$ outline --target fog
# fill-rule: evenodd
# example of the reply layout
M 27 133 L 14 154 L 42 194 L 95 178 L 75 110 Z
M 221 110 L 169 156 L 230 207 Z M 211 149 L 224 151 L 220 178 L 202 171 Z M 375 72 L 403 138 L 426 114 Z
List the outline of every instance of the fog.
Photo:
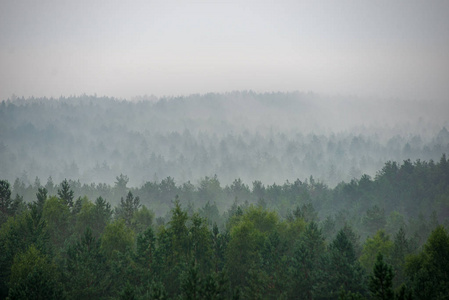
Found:
M 217 174 L 224 185 L 239 177 L 248 183 L 257 179 L 269 183 L 314 176 L 330 185 L 368 173 L 372 177 L 387 160 L 419 159 L 437 159 L 446 152 L 449 104 L 449 36 L 448 1 L 392 1 L 151 1 L 7 1 L 0 2 L 0 73 L 1 127 L 0 136 L 2 176 L 11 181 L 18 177 L 27 182 L 52 176 L 55 182 L 67 178 L 87 182 L 112 182 L 119 173 L 127 174 L 133 186 L 172 175 L 178 182 L 193 181 Z
M 307 179 L 311 176 L 330 186 L 368 174 L 374 177 L 387 161 L 397 161 L 422 159 L 438 161 L 443 153 L 449 153 L 449 120 L 447 114 L 449 102 L 404 101 L 378 98 L 362 99 L 358 97 L 327 96 L 311 93 L 257 93 L 249 91 L 218 94 L 210 94 L 163 98 L 142 97 L 129 101 L 95 96 L 63 97 L 57 99 L 45 98 L 12 98 L 0 104 L 0 167 L 3 177 L 12 182 L 18 177 L 27 186 L 37 177 L 43 182 L 51 176 L 54 182 L 59 182 L 66 178 L 84 183 L 114 183 L 119 174 L 128 175 L 130 186 L 140 186 L 147 182 L 158 182 L 170 176 L 179 184 L 189 182 L 196 184 L 206 176 L 212 177 L 216 175 L 222 184 L 227 185 L 239 178 L 248 185 L 255 180 L 268 184 Z
M 29 97 L 53 97 L 85 94 L 95 94 L 129 99 L 139 95 L 173 96 L 213 92 L 222 93 L 237 90 L 252 90 L 258 92 L 301 91 L 332 95 L 354 95 L 364 97 L 398 98 L 406 100 L 447 101 L 449 93 L 447 82 L 449 75 L 449 3 L 445 1 L 245 1 L 61 1 L 19 1 L 5 0 L 0 2 L 0 99 L 4 100 L 14 95 Z

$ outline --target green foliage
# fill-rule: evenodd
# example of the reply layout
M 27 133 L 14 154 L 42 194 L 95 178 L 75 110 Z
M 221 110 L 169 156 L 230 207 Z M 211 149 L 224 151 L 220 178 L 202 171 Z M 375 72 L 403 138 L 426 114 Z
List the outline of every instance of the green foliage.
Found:
M 359 293 L 354 293 L 350 291 L 345 291 L 342 287 L 341 289 L 338 296 L 338 300 L 364 300 L 365 298 Z
M 110 258 L 118 254 L 117 252 L 125 253 L 129 249 L 133 249 L 134 245 L 134 238 L 135 234 L 130 228 L 126 226 L 124 219 L 119 219 L 109 224 L 105 227 L 104 232 L 101 239 L 101 248 L 103 252 L 106 256 Z
M 64 299 L 63 291 L 57 277 L 56 266 L 49 262 L 45 256 L 33 245 L 31 245 L 26 252 L 17 254 L 14 259 L 14 262 L 11 269 L 11 275 L 8 299 Z
M 110 204 L 108 203 L 100 196 L 95 200 L 94 217 L 94 221 L 95 221 L 91 228 L 93 233 L 96 238 L 98 238 L 103 231 L 106 226 L 110 222 L 112 215 L 112 210 Z
M 93 237 L 92 231 L 87 227 L 81 239 L 67 249 L 67 256 L 65 266 L 65 290 L 69 299 L 98 299 L 103 298 L 108 295 L 109 286 L 111 282 L 110 277 L 110 271 L 106 262 L 106 259 L 100 250 L 100 242 Z
M 126 225 L 128 226 L 132 226 L 132 220 L 134 216 L 134 215 L 138 210 L 140 207 L 140 198 L 138 197 L 134 197 L 131 191 L 129 191 L 126 197 L 126 199 L 121 198 L 120 203 L 118 207 L 116 207 L 115 214 L 116 218 L 120 220 L 120 218 L 124 220 Z
M 325 259 L 324 261 L 325 247 L 324 239 L 316 223 L 312 222 L 307 225 L 306 230 L 297 243 L 290 265 L 291 278 L 292 282 L 290 288 L 290 298 L 313 299 L 320 293 L 319 289 L 319 283 L 323 282 L 325 274 L 324 269 Z
M 136 234 L 142 233 L 144 231 L 150 226 L 152 226 L 154 218 L 154 213 L 153 211 L 148 209 L 145 205 L 143 205 L 135 212 L 131 221 L 132 227 L 134 230 Z
M 347 233 L 350 229 L 343 229 L 338 232 L 336 237 L 329 246 L 329 264 L 327 268 L 328 276 L 328 290 L 331 296 L 336 297 L 341 290 L 347 293 L 348 297 L 351 295 L 365 294 L 365 272 L 357 259 L 355 249 L 353 243 Z
M 393 271 L 391 266 L 387 264 L 383 261 L 383 255 L 379 252 L 377 256 L 376 262 L 374 266 L 373 273 L 370 277 L 369 284 L 369 288 L 371 295 L 373 299 L 388 300 L 394 300 L 393 286 L 392 282 L 393 278 Z
M 363 248 L 361 258 L 360 256 L 360 261 L 362 265 L 368 272 L 372 270 L 375 264 L 376 259 L 379 252 L 384 254 L 388 258 L 390 257 L 393 246 L 393 242 L 391 241 L 389 236 L 386 234 L 384 230 L 380 230 L 371 238 L 367 238 L 365 244 Z
M 36 202 L 38 210 L 42 213 L 45 202 L 47 198 L 47 194 L 48 192 L 46 188 L 44 187 L 39 187 L 37 192 L 36 195 L 37 202 Z
M 362 223 L 368 235 L 374 234 L 374 233 L 383 228 L 385 228 L 386 223 L 385 210 L 380 208 L 376 205 L 374 205 L 374 206 L 367 210 L 365 215 L 362 220 Z
M 69 208 L 67 205 L 65 200 L 56 198 L 55 196 L 48 198 L 44 205 L 43 212 L 43 219 L 45 220 L 50 236 L 51 243 L 57 251 L 61 250 L 65 242 L 72 233 L 73 228 L 70 226 L 72 218 Z
M 137 299 L 135 290 L 129 282 L 126 283 L 124 290 L 120 293 L 119 298 L 121 300 L 135 300 Z
M 394 242 L 393 247 L 391 253 L 391 260 L 393 267 L 395 275 L 393 281 L 395 287 L 399 287 L 406 280 L 405 275 L 405 259 L 407 255 L 411 254 L 411 249 L 409 240 L 406 237 L 404 227 L 400 227 L 394 238 Z
M 60 187 L 60 189 L 58 189 L 57 193 L 59 197 L 63 202 L 66 205 L 71 208 L 72 208 L 74 203 L 73 204 L 74 193 L 70 186 L 69 182 L 65 179 L 61 182 Z
M 14 257 L 17 253 L 25 252 L 31 245 L 35 245 L 42 252 L 47 253 L 48 251 L 47 243 L 48 239 L 48 233 L 46 229 L 46 224 L 37 210 L 36 207 L 32 207 L 31 210 L 16 216 L 8 218 L 7 222 L 3 224 L 0 228 L 0 297 L 5 298 L 8 290 L 7 284 L 8 284 Z
M 11 212 L 11 204 L 12 206 L 11 194 L 10 185 L 8 181 L 4 180 L 0 180 L 0 226 L 6 221 Z
M 449 292 L 449 259 L 447 253 L 449 253 L 449 236 L 446 230 L 443 226 L 438 226 L 430 235 L 421 253 L 408 257 L 406 265 L 407 273 L 412 279 L 412 288 L 417 299 L 447 299 Z
M 128 195 L 115 209 L 116 217 L 111 224 L 113 211 L 109 203 L 98 195 L 116 196 L 119 188 L 106 185 L 83 185 L 78 181 L 67 182 L 76 194 L 94 194 L 95 204 L 87 196 L 78 198 L 71 208 L 62 196 L 63 183 L 60 187 L 60 198 L 49 197 L 38 181 L 31 187 L 16 179 L 15 190 L 38 199 L 25 206 L 20 193 L 10 202 L 8 212 L 0 229 L 0 297 L 24 298 L 37 285 L 52 292 L 45 297 L 51 298 L 55 291 L 70 299 L 115 299 L 119 298 L 152 299 L 180 298 L 219 299 L 238 297 L 248 299 L 360 299 L 370 295 L 381 299 L 392 298 L 392 289 L 396 289 L 395 299 L 446 299 L 449 292 L 448 268 L 449 238 L 445 228 L 437 225 L 444 220 L 447 183 L 439 180 L 447 171 L 446 158 L 442 162 L 390 164 L 373 180 L 366 176 L 331 189 L 312 178 L 308 181 L 265 186 L 256 182 L 252 192 L 240 179 L 222 189 L 216 177 L 205 179 L 201 190 L 190 184 L 177 187 L 172 177 L 137 188 L 131 194 L 123 181 L 120 186 Z M 431 207 L 410 213 L 407 203 L 415 191 Z M 162 204 L 174 207 L 153 226 L 153 208 Z M 178 192 L 186 195 L 187 209 L 182 208 L 180 197 L 168 203 Z M 380 227 L 378 231 L 360 244 L 360 236 Z M 233 202 L 225 216 L 220 216 L 218 209 Z M 153 201 L 155 206 L 140 206 L 140 198 Z M 266 207 L 275 207 L 282 212 L 281 216 Z M 265 205 L 253 205 L 258 199 L 264 199 Z M 398 205 L 390 205 L 393 196 L 398 199 Z M 354 205 L 340 210 L 344 202 Z M 432 185 L 431 180 L 439 181 L 438 189 Z M 246 198 L 245 202 L 236 200 L 235 195 Z M 429 190 L 421 190 L 424 181 Z M 392 241 L 387 233 L 394 234 Z M 291 213 L 291 206 L 298 208 Z M 376 256 L 381 251 L 382 259 Z

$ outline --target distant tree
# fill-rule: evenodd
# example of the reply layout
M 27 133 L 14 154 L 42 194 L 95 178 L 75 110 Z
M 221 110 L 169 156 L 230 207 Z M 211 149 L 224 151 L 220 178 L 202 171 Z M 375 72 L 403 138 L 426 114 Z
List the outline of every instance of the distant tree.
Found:
M 126 193 L 127 189 L 127 185 L 129 181 L 129 180 L 128 176 L 121 174 L 120 175 L 116 177 L 115 185 L 114 187 L 116 190 L 117 195 L 122 195 Z
M 36 175 L 33 187 L 36 189 L 40 188 L 41 187 L 41 183 L 39 177 L 37 176 Z
M 362 222 L 368 234 L 369 235 L 373 234 L 379 230 L 380 229 L 385 228 L 386 223 L 385 210 L 380 208 L 376 205 L 375 205 L 366 211 L 366 215 L 363 217 Z
M 45 186 L 45 187 L 47 190 L 49 194 L 49 195 L 53 195 L 54 189 L 55 187 L 51 176 L 49 176 L 47 180 L 47 182 Z

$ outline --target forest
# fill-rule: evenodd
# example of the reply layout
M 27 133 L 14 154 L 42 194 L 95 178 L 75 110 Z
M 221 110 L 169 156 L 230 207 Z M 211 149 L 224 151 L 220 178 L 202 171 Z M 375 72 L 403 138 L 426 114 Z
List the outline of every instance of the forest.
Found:
M 35 98 L 16 98 L 3 101 L 0 108 L 0 299 L 402 299 L 449 299 L 449 141 L 447 117 L 434 112 L 443 108 L 419 102 L 403 103 L 393 100 L 374 112 L 375 104 L 357 107 L 358 99 L 325 99 L 312 93 L 271 93 L 236 92 L 165 98 L 144 97 L 131 101 L 86 95 L 59 99 Z

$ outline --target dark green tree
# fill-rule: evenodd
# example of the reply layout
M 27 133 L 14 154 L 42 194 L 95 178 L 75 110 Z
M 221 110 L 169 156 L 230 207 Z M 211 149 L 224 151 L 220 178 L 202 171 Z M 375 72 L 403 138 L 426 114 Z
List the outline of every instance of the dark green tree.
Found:
M 125 220 L 125 224 L 130 227 L 132 224 L 132 220 L 135 213 L 136 213 L 140 206 L 140 198 L 136 196 L 135 198 L 130 190 L 126 197 L 126 199 L 121 198 L 119 206 L 116 209 L 115 213 L 117 218 L 121 218 Z
M 11 212 L 11 204 L 12 206 L 11 194 L 10 185 L 8 181 L 4 180 L 0 180 L 0 225 L 2 225 L 7 219 Z
M 110 273 L 106 260 L 100 250 L 100 245 L 99 240 L 95 239 L 89 227 L 88 227 L 79 241 L 69 247 L 67 251 L 67 255 L 65 271 L 65 290 L 69 299 L 99 299 L 107 296 L 111 281 L 109 277 Z
M 56 266 L 51 263 L 34 245 L 31 245 L 26 252 L 17 254 L 14 259 L 14 263 L 11 269 L 11 278 L 8 299 L 65 299 L 62 288 L 57 277 Z
M 40 187 L 39 186 L 38 191 L 36 194 L 37 202 L 36 200 L 37 207 L 42 213 L 43 209 L 45 202 L 47 198 L 47 189 L 44 187 Z
M 449 294 L 449 258 L 447 254 L 449 253 L 449 236 L 445 228 L 440 225 L 432 232 L 427 241 L 422 252 L 416 255 L 408 257 L 406 264 L 406 271 L 413 281 L 411 286 L 417 299 L 447 299 Z
M 94 217 L 95 222 L 94 223 L 92 227 L 92 231 L 95 237 L 99 237 L 100 235 L 103 231 L 106 226 L 106 225 L 110 223 L 113 212 L 109 203 L 100 196 L 95 200 Z
M 314 299 L 319 292 L 317 289 L 318 283 L 323 281 L 325 273 L 323 268 L 324 262 L 325 247 L 324 238 L 316 223 L 312 222 L 307 225 L 306 230 L 300 238 L 296 246 L 290 265 L 290 271 L 292 280 L 290 290 L 290 297 L 304 299 Z
M 332 297 L 336 297 L 342 288 L 344 292 L 358 294 L 365 294 L 365 272 L 357 259 L 354 247 L 352 241 L 348 238 L 347 231 L 341 228 L 336 237 L 329 246 L 329 264 L 327 267 L 327 273 L 329 277 L 328 284 L 328 292 Z
M 74 193 L 70 186 L 69 181 L 68 183 L 67 179 L 64 179 L 61 183 L 60 187 L 57 192 L 57 194 L 61 200 L 63 200 L 66 205 L 71 208 L 72 208 L 74 203 L 73 204 Z
M 377 256 L 377 259 L 373 269 L 373 273 L 370 277 L 369 282 L 369 288 L 371 295 L 373 299 L 390 300 L 394 300 L 393 283 L 393 276 L 394 278 L 392 267 L 383 261 L 383 255 L 379 252 Z
M 201 288 L 202 282 L 198 270 L 198 268 L 194 261 L 193 261 L 190 266 L 187 270 L 183 275 L 181 281 L 181 285 L 182 299 L 191 300 L 201 299 L 201 292 L 202 292 Z
M 406 238 L 405 231 L 402 227 L 400 227 L 394 238 L 393 247 L 391 253 L 391 260 L 393 268 L 394 273 L 393 286 L 396 288 L 400 286 L 405 280 L 405 256 L 411 253 L 409 244 L 409 240 Z

